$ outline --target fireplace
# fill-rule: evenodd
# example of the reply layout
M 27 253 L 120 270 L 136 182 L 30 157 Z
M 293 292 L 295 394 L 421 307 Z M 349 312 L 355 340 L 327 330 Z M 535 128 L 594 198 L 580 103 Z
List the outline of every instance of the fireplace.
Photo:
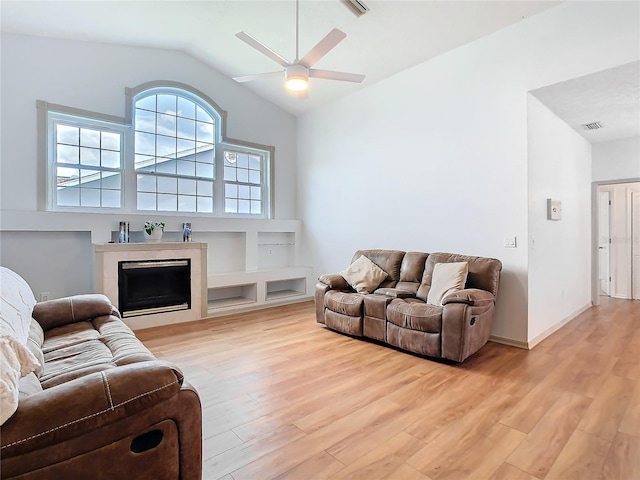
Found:
M 136 316 L 191 309 L 191 259 L 163 259 L 161 260 L 130 260 L 118 262 L 118 288 L 119 310 L 124 318 Z

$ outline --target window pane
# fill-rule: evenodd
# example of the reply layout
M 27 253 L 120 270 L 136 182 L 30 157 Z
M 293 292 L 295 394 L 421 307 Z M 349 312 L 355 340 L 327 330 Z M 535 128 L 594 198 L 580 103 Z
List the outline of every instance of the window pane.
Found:
M 225 212 L 228 213 L 237 213 L 237 200 L 235 199 L 225 199 Z
M 81 188 L 81 206 L 90 207 L 100 207 L 100 190 L 91 188 Z
M 113 151 L 107 151 L 103 150 L 101 153 L 101 166 L 109 168 L 120 168 L 120 153 Z
M 213 123 L 213 119 L 205 110 L 198 106 L 197 107 L 197 119 L 204 122 Z
M 100 189 L 101 172 L 98 170 L 81 169 L 80 173 L 81 183 L 83 187 L 95 188 Z
M 261 199 L 261 187 L 256 187 L 252 186 L 251 189 L 251 199 L 255 200 L 258 199 L 258 200 Z
M 196 107 L 195 103 L 187 99 L 182 97 L 178 97 L 178 116 L 194 119 L 196 118 Z
M 237 169 L 237 178 L 239 182 L 248 182 L 249 178 L 248 177 L 248 170 L 244 169 Z
M 156 172 L 161 173 L 172 174 L 176 174 L 176 160 L 168 159 L 158 158 L 155 168 Z
M 144 132 L 155 133 L 156 123 L 156 116 L 155 112 L 151 112 L 144 110 L 136 109 L 135 118 L 135 127 L 136 131 L 140 131 Z
M 198 196 L 197 199 L 197 210 L 198 212 L 207 213 L 212 213 L 213 211 L 213 201 L 211 197 L 204 197 Z
M 196 175 L 195 174 L 195 163 L 190 161 L 177 160 L 177 166 L 178 170 L 177 171 L 179 175 L 192 176 Z
M 248 168 L 249 163 L 248 162 L 248 155 L 243 153 L 238 154 L 237 167 L 240 168 Z
M 255 184 L 260 184 L 261 182 L 261 174 L 259 171 L 251 170 L 249 172 L 249 182 Z
M 237 198 L 238 196 L 238 188 L 237 184 L 225 183 L 225 197 L 232 198 Z
M 177 193 L 177 178 L 157 177 L 157 189 L 158 193 Z
M 138 192 L 137 197 L 137 210 L 156 210 L 156 193 L 144 193 Z
M 195 141 L 191 140 L 177 139 L 177 147 L 178 157 L 188 157 L 189 159 L 194 156 L 195 150 L 195 145 L 196 145 Z
M 213 164 L 214 162 L 214 150 L 212 145 L 205 147 L 199 147 L 199 151 L 196 156 L 196 160 L 199 162 Z
M 80 131 L 80 136 L 81 146 L 90 147 L 100 148 L 100 132 L 96 130 L 87 129 L 83 127 Z
M 177 195 L 163 194 L 157 194 L 158 206 L 158 210 L 163 211 L 177 211 Z
M 135 170 L 143 170 L 149 172 L 155 171 L 155 157 L 153 156 L 139 155 L 135 155 Z
M 238 188 L 238 193 L 237 197 L 243 199 L 250 199 L 250 190 L 248 186 L 244 185 L 239 185 Z
M 196 195 L 196 181 L 188 179 L 178 179 L 178 193 L 181 194 L 192 195 Z
M 100 149 L 80 147 L 80 163 L 83 165 L 100 166 Z
M 138 154 L 151 155 L 155 155 L 155 135 L 150 134 L 146 133 L 136 132 L 135 135 L 135 153 Z
M 156 192 L 156 177 L 148 175 L 137 175 L 137 190 L 140 192 Z
M 251 214 L 261 214 L 262 212 L 261 206 L 261 202 L 259 201 L 252 200 L 251 203 Z
M 157 113 L 167 113 L 171 114 L 176 115 L 177 111 L 177 97 L 174 95 L 161 94 L 163 95 L 157 95 Z
M 213 165 L 210 164 L 196 163 L 196 176 L 200 177 L 209 178 L 214 178 L 214 172 Z
M 178 211 L 185 212 L 196 212 L 196 196 L 178 195 Z
M 209 123 L 197 122 L 197 140 L 204 142 L 209 142 L 213 143 L 214 139 L 213 134 L 214 134 L 213 125 Z
M 154 111 L 156 110 L 156 95 L 150 95 L 136 101 L 136 107 Z
M 177 136 L 186 139 L 195 140 L 195 126 L 196 122 L 195 121 L 178 117 L 177 122 Z
M 245 214 L 250 213 L 250 203 L 248 200 L 244 200 L 240 199 L 239 201 L 238 199 L 238 213 L 240 213 Z
M 120 173 L 106 172 L 102 172 L 102 179 L 101 186 L 103 189 L 120 190 L 122 187 L 122 176 Z
M 80 206 L 80 189 L 75 187 L 63 187 L 57 189 L 57 206 Z
M 261 159 L 259 156 L 251 155 L 249 157 L 249 168 L 255 170 L 260 170 L 261 168 Z
M 176 133 L 176 117 L 171 115 L 163 114 L 157 114 L 157 129 L 156 133 L 159 134 L 175 137 Z
M 157 135 L 157 139 L 156 152 L 157 156 L 168 157 L 174 158 L 176 155 L 176 139 L 173 137 L 169 137 Z
M 56 129 L 56 141 L 59 143 L 63 143 L 71 145 L 79 145 L 79 128 L 65 125 L 57 124 Z
M 79 147 L 75 146 L 70 146 L 57 144 L 57 162 L 60 163 L 79 164 Z
M 212 196 L 213 194 L 213 182 L 198 180 L 197 183 L 197 194 L 200 196 Z
M 102 190 L 102 207 L 119 208 L 121 205 L 121 195 L 119 190 Z
M 236 181 L 237 180 L 236 175 L 236 168 L 234 167 L 226 167 L 225 165 L 224 172 L 224 180 L 232 181 Z
M 57 186 L 70 186 L 71 184 L 76 185 L 78 184 L 79 175 L 79 171 L 78 169 L 63 167 L 57 167 Z
M 117 133 L 105 132 L 101 132 L 102 138 L 101 148 L 105 149 L 119 151 L 120 151 L 120 143 L 121 135 Z

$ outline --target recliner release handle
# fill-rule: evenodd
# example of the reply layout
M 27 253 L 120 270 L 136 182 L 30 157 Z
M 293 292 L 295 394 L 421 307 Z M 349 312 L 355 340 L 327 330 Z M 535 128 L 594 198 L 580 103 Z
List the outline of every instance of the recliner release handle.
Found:
M 163 432 L 159 430 L 152 430 L 142 434 L 134 438 L 131 443 L 130 450 L 135 453 L 142 453 L 146 451 L 150 450 L 158 446 L 162 442 L 163 438 Z

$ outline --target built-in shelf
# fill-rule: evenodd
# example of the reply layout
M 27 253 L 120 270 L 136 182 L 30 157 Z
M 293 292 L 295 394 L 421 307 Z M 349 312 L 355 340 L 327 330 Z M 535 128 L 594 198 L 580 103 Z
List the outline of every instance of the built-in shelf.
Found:
M 249 284 L 225 286 L 223 287 L 212 287 L 208 288 L 207 301 L 208 299 L 208 308 L 220 308 L 255 303 L 257 299 L 256 293 L 257 289 L 256 283 Z
M 306 291 L 306 278 L 293 278 L 287 279 L 269 281 L 266 282 L 266 288 L 265 299 L 267 301 L 280 299 L 288 297 L 305 295 Z

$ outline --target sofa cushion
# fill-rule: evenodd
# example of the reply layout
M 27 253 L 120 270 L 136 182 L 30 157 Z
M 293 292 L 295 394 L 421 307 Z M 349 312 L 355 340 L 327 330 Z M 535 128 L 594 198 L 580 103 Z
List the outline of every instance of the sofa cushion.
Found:
M 339 291 L 330 291 L 326 293 L 324 301 L 326 308 L 334 312 L 350 316 L 361 317 L 363 314 L 363 301 L 364 297 L 362 294 Z
M 468 262 L 452 262 L 450 263 L 440 263 L 435 265 L 433 273 L 431 286 L 427 298 L 427 303 L 436 306 L 442 306 L 442 299 L 447 295 L 456 291 L 464 289 L 468 272 Z
M 362 255 L 350 265 L 347 269 L 340 272 L 340 273 L 354 290 L 360 293 L 370 293 L 378 287 L 387 276 L 386 272 L 364 255 Z
M 388 306 L 386 311 L 387 321 L 404 328 L 431 333 L 440 333 L 442 328 L 442 313 L 443 307 L 436 306 L 427 304 L 417 299 L 394 299 Z

